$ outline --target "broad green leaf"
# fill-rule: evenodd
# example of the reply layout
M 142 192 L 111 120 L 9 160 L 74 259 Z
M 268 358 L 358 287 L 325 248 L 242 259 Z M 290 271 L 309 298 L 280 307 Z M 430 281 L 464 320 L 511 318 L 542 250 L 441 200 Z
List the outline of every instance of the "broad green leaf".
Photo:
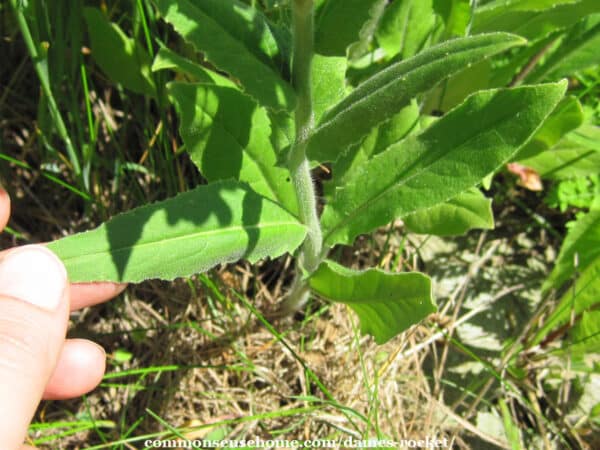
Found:
M 277 155 L 277 164 L 283 167 L 287 167 L 288 163 L 287 157 L 289 149 L 295 140 L 295 122 L 293 117 L 286 112 L 280 111 L 268 110 L 269 118 L 271 122 L 271 144 Z
M 582 125 L 584 119 L 582 106 L 575 96 L 568 96 L 563 99 L 526 146 L 521 149 L 516 156 L 515 159 L 529 158 L 551 148 L 558 143 L 561 138 L 571 131 L 575 130 Z
M 516 85 L 521 84 L 528 84 L 519 82 L 516 79 L 517 75 L 521 74 L 523 69 L 538 55 L 545 53 L 548 48 L 552 46 L 556 38 L 556 35 L 549 35 L 542 39 L 535 41 L 530 41 L 528 45 L 520 48 L 513 52 L 507 53 L 504 58 L 500 57 L 492 61 L 494 67 L 490 74 L 489 88 L 503 87 L 517 82 Z
M 419 125 L 420 113 L 419 106 L 415 100 L 412 103 L 404 108 L 390 119 L 371 131 L 356 150 L 349 153 L 348 157 L 339 159 L 332 165 L 333 173 L 332 179 L 324 183 L 324 193 L 328 200 L 332 198 L 338 186 L 344 186 L 346 183 L 346 174 L 351 173 L 355 170 L 363 165 L 374 156 L 382 152 L 411 133 L 420 131 L 420 123 Z
M 420 131 L 421 127 L 420 120 L 424 120 L 424 116 L 420 115 L 418 102 L 412 101 L 409 105 L 405 107 L 387 121 L 383 123 L 378 127 L 372 130 L 361 144 L 361 149 L 365 152 L 369 159 L 374 156 L 384 151 L 391 145 L 396 143 L 414 131 Z
M 533 81 L 554 80 L 559 79 L 564 76 L 568 76 L 580 71 L 600 64 L 600 53 L 598 50 L 600 47 L 600 16 L 596 15 L 587 18 L 578 26 L 577 26 L 563 38 L 557 50 L 553 52 L 537 70 L 533 72 L 527 80 Z
M 572 313 L 576 316 L 582 314 L 584 311 L 594 309 L 600 302 L 600 258 L 596 257 L 594 261 L 585 268 L 574 284 L 572 289 L 568 289 L 560 299 L 558 304 L 544 323 L 542 327 L 538 330 L 532 340 L 531 345 L 539 344 L 547 335 L 555 329 L 569 323 Z
M 410 136 L 379 154 L 347 176 L 345 186 L 339 186 L 331 202 L 326 206 L 321 219 L 326 244 L 349 243 L 359 234 L 368 232 L 393 220 L 446 201 L 471 188 L 504 163 L 528 140 L 558 103 L 566 91 L 566 82 L 518 88 L 485 91 L 472 95 L 462 104 L 440 119 L 419 135 Z
M 559 288 L 567 281 L 574 276 L 576 270 L 580 272 L 584 270 L 596 260 L 600 259 L 600 210 L 591 210 L 590 212 L 575 221 L 569 230 L 560 250 L 554 269 L 544 283 L 542 290 L 547 291 L 552 288 Z
M 600 127 L 590 124 L 586 124 L 581 127 L 575 131 L 569 134 L 569 139 L 575 143 L 590 149 L 600 152 Z
M 568 139 L 564 139 L 551 149 L 530 158 L 519 160 L 520 164 L 536 171 L 543 179 L 560 180 L 590 176 L 598 173 L 600 165 L 600 152 L 594 151 L 574 143 Z
M 304 240 L 305 228 L 296 219 L 280 206 L 236 182 L 228 181 L 199 187 L 170 199 L 141 207 L 116 216 L 94 230 L 67 237 L 51 243 L 47 246 L 63 260 L 71 282 L 103 281 L 124 282 L 138 282 L 152 278 L 169 280 L 205 271 L 218 264 L 231 262 L 244 258 L 254 261 L 269 256 L 274 257 L 294 250 Z
M 447 37 L 466 36 L 471 18 L 471 4 L 470 0 L 433 0 L 433 6 L 435 10 L 443 19 L 445 26 L 444 35 Z
M 568 134 L 549 150 L 532 157 L 520 160 L 519 163 L 535 170 L 544 178 L 555 180 L 561 180 L 572 178 L 584 177 L 598 174 L 600 165 L 600 128 L 587 124 Z
M 574 326 L 569 349 L 572 353 L 577 354 L 600 353 L 600 311 L 584 311 L 579 322 Z
M 198 82 L 214 84 L 222 86 L 236 87 L 235 83 L 229 79 L 190 60 L 179 55 L 163 46 L 156 55 L 152 65 L 152 72 L 168 69 L 184 73 L 189 76 L 193 77 Z
M 375 45 L 374 46 L 376 32 L 385 10 L 387 4 L 387 0 L 377 0 L 374 3 L 369 13 L 369 17 L 360 30 L 358 41 L 350 45 L 348 49 L 348 59 L 351 61 L 355 61 L 369 54 Z
M 592 353 L 600 353 L 600 311 L 583 311 L 581 318 L 574 327 L 571 334 L 571 339 L 564 343 L 568 345 L 567 350 L 574 354 L 578 354 L 580 355 Z
M 463 234 L 472 229 L 494 229 L 494 219 L 491 206 L 492 200 L 487 198 L 477 189 L 473 188 L 444 203 L 439 204 L 427 209 L 416 212 L 403 218 L 405 226 L 412 232 L 422 234 L 431 234 L 439 236 L 451 236 Z
M 265 64 L 278 69 L 283 69 L 282 64 L 289 64 L 289 54 L 290 36 L 283 36 L 275 32 L 275 28 L 264 15 L 259 8 L 255 8 L 239 0 L 212 0 L 190 1 L 158 0 L 161 13 L 174 3 L 188 3 L 202 13 L 204 17 L 209 18 L 232 38 L 243 44 L 246 49 Z M 187 11 L 187 5 L 181 11 Z M 203 25 L 199 21 L 196 25 Z
M 222 180 L 230 178 L 247 183 L 258 193 L 276 201 L 293 213 L 297 213 L 297 202 L 288 169 L 276 167 L 276 153 L 270 142 L 271 128 L 266 109 L 258 106 L 252 99 L 236 89 L 205 84 L 170 83 L 168 87 L 169 95 L 176 107 L 180 118 L 180 132 L 187 149 L 193 161 L 207 180 L 212 181 Z
M 392 338 L 436 311 L 432 296 L 430 278 L 420 273 L 390 273 L 375 269 L 360 271 L 351 270 L 331 261 L 325 261 L 309 280 L 310 287 L 319 295 L 329 300 L 346 304 L 359 315 L 361 332 L 372 335 L 378 344 L 383 344 Z
M 371 14 L 371 10 L 379 4 L 382 0 L 326 0 L 317 10 L 315 16 L 315 49 L 317 53 L 329 56 L 346 56 L 346 50 L 353 43 L 359 40 L 361 31 L 364 25 L 369 19 Z
M 376 126 L 385 121 L 405 107 L 416 95 L 432 88 L 435 84 L 469 65 L 506 49 L 524 43 L 521 39 L 512 35 L 502 33 L 455 39 L 425 50 L 416 56 L 393 65 L 372 77 L 360 85 L 347 97 L 327 112 L 308 141 L 307 151 L 310 158 L 321 162 L 334 161 L 351 145 L 355 144 Z
M 568 134 L 550 149 L 529 158 L 520 159 L 519 163 L 538 172 L 542 178 L 557 180 L 584 177 L 600 173 L 600 132 L 596 127 L 589 125 L 584 125 L 577 130 Z M 595 136 L 595 140 L 589 141 Z
M 314 119 L 318 122 L 327 109 L 336 104 L 344 98 L 346 94 L 346 81 L 345 77 L 347 66 L 347 60 L 343 57 L 329 57 L 316 54 L 313 58 L 312 71 L 312 91 L 313 99 Z
M 488 15 L 493 17 L 500 12 L 527 11 L 542 11 L 565 4 L 575 4 L 581 0 L 493 0 L 480 7 L 478 12 L 482 15 Z
M 495 87 L 490 85 L 490 79 L 492 72 L 492 62 L 489 60 L 484 60 L 462 70 L 453 76 L 441 83 L 428 94 L 426 101 L 423 107 L 423 111 L 434 111 L 440 113 L 446 112 L 463 102 L 470 95 L 478 91 Z
M 98 8 L 86 7 L 83 12 L 87 24 L 92 54 L 94 60 L 110 79 L 120 84 L 124 87 L 134 92 L 155 97 L 156 89 L 150 70 L 151 58 L 141 45 L 129 37 L 114 23 L 110 22 Z
M 572 25 L 588 14 L 600 12 L 600 2 L 596 0 L 536 0 L 523 2 L 518 0 L 494 2 L 476 9 L 471 33 L 482 33 L 494 31 L 509 31 L 532 41 L 544 38 L 548 35 Z
M 274 52 L 274 38 L 267 38 L 270 32 L 268 26 L 254 15 L 256 11 L 234 0 L 214 0 L 198 2 L 187 0 L 158 0 L 157 4 L 165 20 L 173 25 L 175 29 L 187 41 L 194 45 L 198 51 L 202 51 L 208 60 L 237 79 L 248 93 L 262 104 L 275 109 L 293 110 L 295 103 L 295 95 L 292 87 L 279 75 L 279 69 L 268 61 L 269 54 L 264 52 Z M 260 37 L 258 44 L 256 36 Z
M 406 0 L 393 2 L 387 6 L 376 33 L 377 41 L 385 51 L 388 59 L 398 55 L 403 59 L 413 56 L 421 50 L 431 33 L 435 23 L 435 15 L 433 11 L 433 0 Z

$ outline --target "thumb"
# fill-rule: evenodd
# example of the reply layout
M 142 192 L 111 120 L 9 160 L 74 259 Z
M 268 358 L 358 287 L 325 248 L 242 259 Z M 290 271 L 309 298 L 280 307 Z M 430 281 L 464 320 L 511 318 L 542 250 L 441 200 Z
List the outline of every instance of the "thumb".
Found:
M 21 247 L 3 254 L 0 260 L 0 433 L 3 443 L 2 447 L 10 450 L 21 448 L 30 422 L 43 394 L 46 385 L 54 369 L 64 342 L 68 320 L 69 303 L 66 271 L 59 259 L 49 250 L 40 245 Z

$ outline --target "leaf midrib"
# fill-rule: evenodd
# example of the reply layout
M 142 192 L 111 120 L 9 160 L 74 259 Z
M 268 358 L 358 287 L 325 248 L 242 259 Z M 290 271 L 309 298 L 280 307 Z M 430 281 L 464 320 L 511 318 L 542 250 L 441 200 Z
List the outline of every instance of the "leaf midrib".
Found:
M 265 63 L 252 52 L 245 43 L 234 36 L 217 21 L 195 5 L 193 2 L 188 1 L 190 7 L 198 11 L 199 15 L 203 16 L 206 20 L 211 22 L 215 28 L 221 30 L 228 39 L 246 50 L 246 54 L 248 58 L 264 68 L 273 75 L 274 79 L 279 81 L 278 85 L 283 89 L 282 93 L 285 98 L 285 101 L 288 101 L 287 96 L 293 93 L 293 89 L 287 81 L 283 79 L 279 73 L 277 73 L 273 67 Z M 178 32 L 188 44 L 190 44 L 196 51 L 204 53 L 209 61 L 218 67 L 222 64 L 217 64 L 214 60 L 215 53 L 212 50 L 200 49 L 194 41 L 189 38 L 189 31 L 187 37 Z M 287 110 L 286 105 L 279 105 L 280 108 L 275 109 Z M 175 25 L 172 20 L 166 20 L 176 29 Z M 184 15 L 178 8 L 175 13 Z M 231 70 L 227 69 L 226 72 L 231 74 Z M 289 88 L 288 92 L 284 92 L 286 88 Z
M 233 35 L 225 28 L 215 19 L 200 8 L 196 6 L 192 1 L 186 0 L 190 8 L 196 10 L 200 16 L 202 16 L 207 20 L 211 22 L 214 26 L 222 31 L 224 35 L 228 36 L 228 38 L 237 43 L 241 45 L 246 50 L 248 55 L 251 55 L 251 57 L 265 67 L 269 68 L 272 71 L 271 67 L 260 60 L 246 44 L 245 42 L 239 39 Z M 188 39 L 185 40 L 190 44 L 198 51 L 203 51 L 202 49 L 198 49 L 196 44 Z M 178 10 L 177 10 L 179 14 L 183 14 Z
M 196 103 L 195 104 L 195 109 L 201 113 L 209 117 L 213 123 L 218 122 L 226 133 L 233 138 L 242 151 L 248 155 L 258 169 L 266 183 L 274 199 L 276 199 L 282 206 L 284 203 L 278 194 L 278 189 L 273 185 L 273 181 L 265 173 L 266 168 L 258 162 L 257 158 L 248 152 L 248 147 L 243 145 L 235 135 L 230 130 L 226 125 L 225 121 L 216 119 L 215 117 L 210 115 L 209 113 Z M 256 128 L 252 126 L 251 129 Z
M 293 221 L 288 221 L 284 222 L 280 222 L 245 226 L 231 226 L 224 229 L 200 231 L 172 237 L 166 239 L 154 240 L 147 242 L 137 243 L 133 245 L 125 246 L 120 247 L 114 250 L 108 249 L 84 254 L 73 257 L 67 257 L 62 260 L 66 262 L 76 260 L 80 258 L 87 258 L 108 253 L 112 254 L 152 245 L 156 245 L 160 243 L 170 243 L 174 241 L 180 241 L 191 238 L 195 238 L 207 236 L 214 236 L 220 234 L 257 229 L 263 229 L 272 227 L 293 226 L 304 228 L 300 223 Z

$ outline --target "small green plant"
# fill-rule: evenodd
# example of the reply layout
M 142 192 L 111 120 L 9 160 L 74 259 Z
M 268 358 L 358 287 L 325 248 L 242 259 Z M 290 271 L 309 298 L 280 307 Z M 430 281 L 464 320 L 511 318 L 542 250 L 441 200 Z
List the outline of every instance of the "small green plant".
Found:
M 189 154 L 208 183 L 170 199 L 120 214 L 96 229 L 48 244 L 64 260 L 72 281 L 139 282 L 148 278 L 172 279 L 205 271 L 216 265 L 245 258 L 251 261 L 294 252 L 298 269 L 285 304 L 289 310 L 299 307 L 311 293 L 349 306 L 359 315 L 362 331 L 372 335 L 381 344 L 435 311 L 429 277 L 420 273 L 389 273 L 378 269 L 352 270 L 326 258 L 335 245 L 351 245 L 356 237 L 402 218 L 411 230 L 423 233 L 460 234 L 472 228 L 490 228 L 494 225 L 489 202 L 478 188 L 482 181 L 518 154 L 560 103 L 566 91 L 566 81 L 495 89 L 462 88 L 463 98 L 445 94 L 463 71 L 478 68 L 492 57 L 510 49 L 515 52 L 527 42 L 522 37 L 504 32 L 488 32 L 496 10 L 484 7 L 469 36 L 453 38 L 456 27 L 466 30 L 469 23 L 447 22 L 444 35 L 425 28 L 411 30 L 403 48 L 397 48 L 393 23 L 404 14 L 397 1 L 385 9 L 386 1 L 294 0 L 276 24 L 258 8 L 235 0 L 157 0 L 157 11 L 196 52 L 201 52 L 203 61 L 183 57 L 163 45 L 154 57 L 151 70 L 175 69 L 186 80 L 169 83 L 165 90 L 153 82 L 149 72 L 150 56 L 139 50 L 95 8 L 85 9 L 88 25 L 112 38 L 113 61 L 97 56 L 97 62 L 129 88 L 163 102 L 167 97 L 178 112 L 181 137 Z M 331 170 L 331 178 L 323 182 L 323 197 L 317 195 L 311 169 L 324 164 Z M 359 63 L 371 57 L 371 43 L 376 37 L 388 55 L 379 64 Z M 132 61 L 139 61 L 138 76 L 133 76 L 126 66 Z M 439 119 L 426 114 L 434 108 L 445 112 Z
M 557 208 L 562 212 L 566 211 L 569 207 L 584 208 L 589 208 L 600 200 L 600 177 L 596 175 L 591 175 L 587 177 L 569 179 L 560 181 L 551 189 L 546 198 L 546 201 L 550 207 Z

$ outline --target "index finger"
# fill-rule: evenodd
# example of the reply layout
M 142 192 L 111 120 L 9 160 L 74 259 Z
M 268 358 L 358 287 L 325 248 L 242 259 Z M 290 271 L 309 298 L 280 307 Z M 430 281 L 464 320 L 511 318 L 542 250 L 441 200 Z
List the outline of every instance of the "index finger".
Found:
M 94 283 L 71 283 L 70 288 L 70 307 L 71 311 L 105 302 L 113 298 L 122 292 L 127 285 L 107 282 L 98 282 Z
M 10 210 L 11 206 L 10 198 L 5 190 L 0 186 L 0 231 L 2 231 L 8 222 L 10 214 Z
M 85 283 L 69 283 L 70 297 L 70 310 L 73 311 L 86 307 L 91 306 L 108 301 L 122 292 L 127 285 L 123 283 L 103 282 L 89 282 Z M 0 251 L 0 257 L 18 248 L 18 246 Z

